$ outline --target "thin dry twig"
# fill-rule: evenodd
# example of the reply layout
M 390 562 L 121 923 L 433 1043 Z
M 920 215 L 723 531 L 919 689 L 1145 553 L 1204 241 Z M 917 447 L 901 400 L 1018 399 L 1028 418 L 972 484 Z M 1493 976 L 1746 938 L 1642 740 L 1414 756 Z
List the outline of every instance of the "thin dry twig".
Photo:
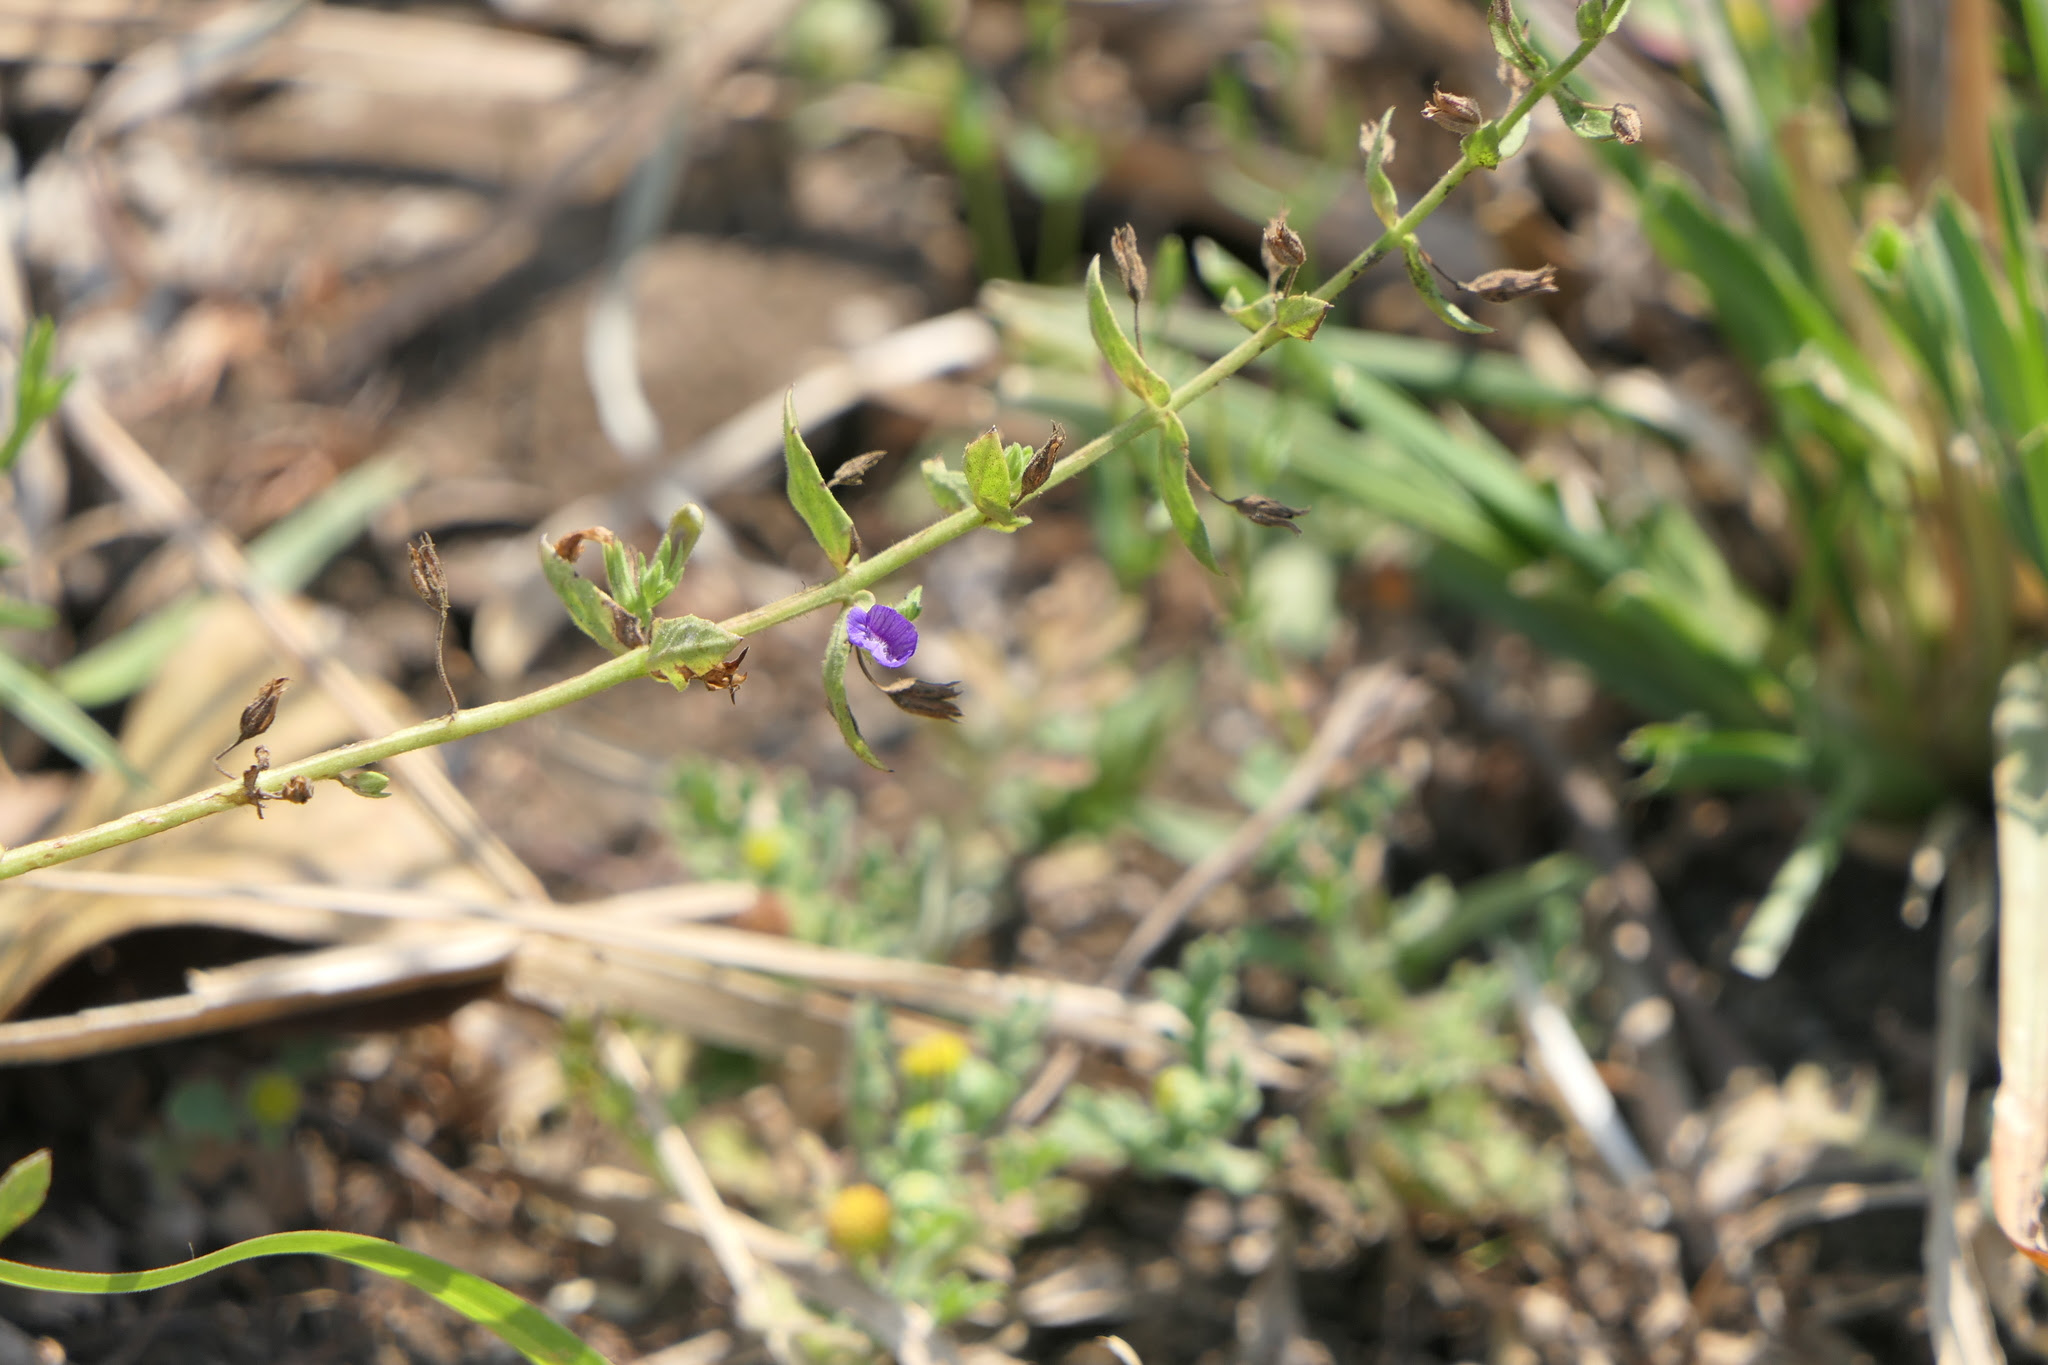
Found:
M 1421 685 L 1394 666 L 1385 664 L 1347 674 L 1314 738 L 1279 789 L 1222 844 L 1185 871 L 1133 929 L 1099 980 L 1104 987 L 1121 992 L 1128 988 L 1150 956 L 1167 941 L 1197 904 L 1252 859 L 1285 821 L 1316 797 L 1342 760 L 1367 736 L 1386 737 L 1407 723 L 1420 708 L 1427 694 Z M 1029 1125 L 1045 1114 L 1078 1072 L 1083 1050 L 1069 1042 L 1056 1051 L 1011 1109 L 1011 1123 Z
M 607 1068 L 632 1091 L 641 1123 L 653 1137 L 657 1156 L 667 1181 L 687 1201 L 701 1224 L 705 1239 L 737 1296 L 740 1325 L 761 1334 L 772 1356 L 787 1365 L 797 1360 L 789 1325 L 774 1309 L 761 1265 L 750 1250 L 683 1130 L 668 1118 L 655 1091 L 652 1075 L 632 1041 L 614 1025 L 606 1024 L 598 1040 Z
M 1928 1162 L 1928 1204 L 1923 1246 L 1927 1315 L 1939 1365 L 2003 1365 L 2004 1358 L 1983 1285 L 1959 1234 L 1959 1158 L 1963 1140 L 1981 984 L 1996 913 L 1988 851 L 1980 841 L 1959 860 L 1949 881 L 1949 900 L 1943 926 L 1937 996 L 1932 1153 Z

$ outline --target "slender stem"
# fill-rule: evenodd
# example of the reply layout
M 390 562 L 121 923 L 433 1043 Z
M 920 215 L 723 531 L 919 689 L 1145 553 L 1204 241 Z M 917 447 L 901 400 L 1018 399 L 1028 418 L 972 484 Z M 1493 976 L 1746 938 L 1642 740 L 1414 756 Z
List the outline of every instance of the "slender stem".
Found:
M 1368 269 L 1389 254 L 1444 202 L 1450 193 L 1479 164 L 1468 147 L 1458 161 L 1378 239 L 1315 290 L 1314 296 L 1329 300 L 1347 288 Z M 1584 39 L 1563 62 L 1552 68 L 1528 88 L 1496 125 L 1501 141 L 1572 73 L 1599 44 L 1599 37 Z
M 408 752 L 492 730 L 548 712 L 649 674 L 648 649 L 643 645 L 572 678 L 515 698 L 463 711 L 329 751 L 265 773 L 262 790 L 274 793 L 295 776 L 317 781 Z M 239 782 L 229 782 L 80 831 L 0 851 L 0 880 L 83 857 L 244 805 L 249 801 Z M 722 628 L 741 638 L 845 600 L 985 523 L 982 513 L 967 507 L 852 565 L 835 579 L 721 622 Z M 1332 299 L 1408 236 L 1478 164 L 1469 151 L 1385 233 L 1315 291 L 1316 298 Z M 1268 323 L 1173 391 L 1163 410 L 1180 411 L 1283 340 L 1286 334 Z M 1160 410 L 1146 407 L 1059 461 L 1035 497 L 1074 477 L 1158 423 Z M 1591 38 L 1527 89 L 1496 126 L 1504 137 L 1597 46 Z

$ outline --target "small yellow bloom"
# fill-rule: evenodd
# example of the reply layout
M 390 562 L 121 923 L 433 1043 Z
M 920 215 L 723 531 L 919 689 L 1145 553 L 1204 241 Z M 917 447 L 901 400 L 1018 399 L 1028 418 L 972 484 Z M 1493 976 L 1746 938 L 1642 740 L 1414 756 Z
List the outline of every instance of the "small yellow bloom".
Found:
M 942 1081 L 953 1075 L 971 1054 L 967 1043 L 956 1034 L 935 1031 L 919 1039 L 904 1049 L 899 1058 L 899 1066 L 905 1078 L 930 1083 Z
M 835 1198 L 827 1214 L 827 1229 L 832 1244 L 845 1255 L 861 1255 L 880 1251 L 889 1244 L 892 1206 L 886 1193 L 873 1184 L 862 1183 L 845 1188 Z

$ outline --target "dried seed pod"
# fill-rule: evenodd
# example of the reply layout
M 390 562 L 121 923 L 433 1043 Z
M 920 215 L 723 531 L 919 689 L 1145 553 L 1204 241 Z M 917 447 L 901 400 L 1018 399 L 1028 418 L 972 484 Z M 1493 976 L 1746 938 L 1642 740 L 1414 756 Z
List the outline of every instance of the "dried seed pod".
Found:
M 240 715 L 238 738 L 213 757 L 216 770 L 229 775 L 219 767 L 219 760 L 240 744 L 265 733 L 274 722 L 280 695 L 291 680 L 286 676 L 270 680 L 262 686 L 254 699 L 246 706 Z
M 1500 269 L 1488 272 L 1468 282 L 1460 282 L 1461 288 L 1490 302 L 1503 303 L 1535 295 L 1552 294 L 1559 292 L 1555 280 L 1557 267 L 1546 265 L 1535 270 Z
M 1146 295 L 1149 285 L 1148 269 L 1139 250 L 1136 234 L 1132 225 L 1127 223 L 1114 230 L 1111 241 L 1112 255 L 1126 294 L 1134 304 L 1141 302 Z
M 1611 111 L 1612 124 L 1616 140 L 1625 145 L 1637 145 L 1643 138 L 1643 128 L 1640 113 L 1633 104 L 1617 103 Z
M 1457 136 L 1463 137 L 1478 129 L 1485 121 L 1483 112 L 1477 102 L 1470 97 L 1443 91 L 1440 86 L 1434 86 L 1432 95 L 1421 111 L 1424 117 Z
M 258 779 L 270 766 L 270 753 L 266 746 L 257 746 L 253 753 L 253 761 L 242 773 L 243 794 L 245 801 L 254 807 L 259 820 L 263 818 L 263 802 L 275 798 L 259 789 Z
M 1283 528 L 1299 536 L 1300 528 L 1294 524 L 1295 519 L 1306 514 L 1311 509 L 1291 507 L 1257 494 L 1249 494 L 1239 498 L 1222 500 L 1256 525 Z
M 878 685 L 878 689 L 901 710 L 923 718 L 951 721 L 957 721 L 963 713 L 953 700 L 961 694 L 958 682 L 941 683 L 911 678 Z
M 736 705 L 738 688 L 747 680 L 748 674 L 737 670 L 749 651 L 744 647 L 738 655 L 730 660 L 720 662 L 697 676 L 707 689 L 727 691 Z
M 417 594 L 430 605 L 445 614 L 449 608 L 445 574 L 438 552 L 430 535 L 422 533 L 417 540 L 407 545 L 411 582 Z
M 1044 484 L 1058 460 L 1067 435 L 1059 422 L 1054 422 L 1052 433 L 1046 442 L 1036 450 L 1021 475 L 1018 495 L 1014 502 L 1019 502 L 1037 492 Z
M 1282 276 L 1290 277 L 1306 260 L 1306 251 L 1301 237 L 1286 224 L 1286 211 L 1268 221 L 1262 237 L 1261 256 L 1268 274 L 1269 286 L 1280 292 Z
M 860 486 L 865 476 L 875 468 L 887 455 L 887 451 L 875 450 L 858 455 L 842 463 L 826 483 L 827 488 L 846 486 Z
M 450 704 L 447 715 L 451 717 L 459 711 L 460 705 L 446 667 L 445 644 L 450 608 L 444 570 L 431 536 L 423 532 L 408 548 L 411 582 L 417 594 L 437 611 L 436 660 L 437 670 Z M 565 558 L 571 558 L 582 537 L 597 535 L 596 531 L 574 532 L 557 545 L 557 552 L 561 553 L 561 545 L 576 541 Z
M 313 795 L 313 787 L 311 781 L 303 776 L 295 776 L 287 780 L 280 792 L 278 798 L 297 805 L 303 805 L 310 801 Z

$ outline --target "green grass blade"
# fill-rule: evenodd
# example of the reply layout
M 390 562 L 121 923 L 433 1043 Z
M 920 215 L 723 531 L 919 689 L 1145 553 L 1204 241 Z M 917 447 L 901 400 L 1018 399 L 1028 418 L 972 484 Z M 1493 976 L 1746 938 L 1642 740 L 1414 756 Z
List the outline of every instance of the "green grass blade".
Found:
M 124 757 L 117 742 L 78 705 L 67 698 L 45 676 L 4 651 L 0 651 L 0 708 L 10 712 L 80 764 L 93 771 L 120 772 L 132 785 L 147 786 L 146 780 Z
M 2048 385 L 2041 377 L 2048 374 L 2048 359 L 2032 349 L 2031 338 L 2011 315 L 1983 243 L 1973 225 L 1966 221 L 1961 204 L 1946 192 L 1938 197 L 1931 213 L 1936 238 L 1947 257 L 1961 307 L 1964 340 L 1977 370 L 1988 415 L 1996 428 L 2015 440 L 2048 419 Z
M 255 1238 L 189 1261 L 149 1271 L 98 1273 L 58 1270 L 0 1260 L 0 1282 L 24 1288 L 61 1293 L 106 1294 L 140 1292 L 179 1284 L 219 1269 L 261 1257 L 296 1254 L 316 1254 L 349 1263 L 411 1285 L 498 1336 L 537 1365 L 608 1365 L 605 1359 L 533 1305 L 505 1289 L 422 1254 L 377 1238 L 344 1232 L 306 1231 L 281 1233 Z
M 1867 783 L 1861 773 L 1847 773 L 1809 823 L 1745 927 L 1730 960 L 1732 965 L 1747 976 L 1764 980 L 1775 974 L 1814 898 L 1838 862 L 1847 830 L 1866 805 Z
M 1394 931 L 1397 973 L 1411 989 L 1423 985 L 1468 945 L 1500 932 L 1553 896 L 1579 896 L 1592 881 L 1596 870 L 1584 860 L 1569 854 L 1556 854 L 1524 867 L 1490 877 L 1459 889 L 1454 906 L 1440 921 L 1406 927 L 1397 921 Z

